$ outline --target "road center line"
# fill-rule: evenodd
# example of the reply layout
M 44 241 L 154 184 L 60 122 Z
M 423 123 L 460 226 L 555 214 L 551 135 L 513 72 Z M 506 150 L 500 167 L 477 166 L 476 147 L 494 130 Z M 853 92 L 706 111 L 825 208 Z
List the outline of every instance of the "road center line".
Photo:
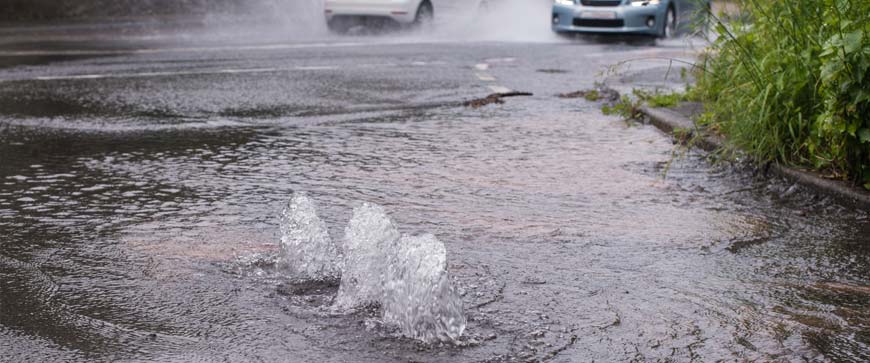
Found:
M 488 87 L 490 88 L 489 89 L 495 93 L 504 94 L 514 91 L 509 88 L 504 87 L 502 86 L 492 85 Z
M 253 68 L 251 69 L 225 69 L 218 72 L 219 73 L 227 73 L 231 74 L 242 73 L 248 73 L 269 72 L 273 72 L 281 70 L 278 68 Z
M 492 76 L 486 73 L 476 73 L 477 78 L 481 80 L 481 81 L 485 81 L 489 82 L 496 81 L 495 77 Z
M 516 61 L 516 58 L 510 57 L 506 57 L 508 58 L 493 58 L 485 60 L 488 63 L 511 63 Z
M 339 67 L 335 66 L 299 66 L 292 68 L 295 70 L 335 70 L 339 69 Z

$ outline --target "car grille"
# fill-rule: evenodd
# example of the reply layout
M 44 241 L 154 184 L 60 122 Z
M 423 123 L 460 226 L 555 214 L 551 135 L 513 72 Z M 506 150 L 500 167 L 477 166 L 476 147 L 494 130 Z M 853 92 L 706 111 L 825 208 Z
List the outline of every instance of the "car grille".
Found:
M 573 21 L 573 25 L 579 27 L 590 27 L 613 28 L 619 28 L 624 26 L 624 19 L 587 19 L 575 18 Z
M 581 0 L 581 4 L 585 6 L 595 6 L 610 7 L 619 6 L 622 2 L 622 0 Z

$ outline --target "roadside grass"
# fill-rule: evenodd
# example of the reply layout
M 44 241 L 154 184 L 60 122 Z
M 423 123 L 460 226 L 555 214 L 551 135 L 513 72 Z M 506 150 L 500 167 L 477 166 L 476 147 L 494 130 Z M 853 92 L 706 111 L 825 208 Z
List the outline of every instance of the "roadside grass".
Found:
M 639 99 L 651 107 L 676 107 L 680 102 L 689 101 L 688 93 L 674 91 L 668 92 L 664 92 L 657 90 L 652 92 L 638 89 L 633 90 L 633 92 Z
M 713 14 L 713 24 L 717 37 L 706 54 L 700 58 L 695 73 L 696 87 L 689 91 L 690 96 L 704 102 L 706 111 L 698 122 L 725 136 L 731 147 L 745 151 L 760 162 L 774 162 L 814 169 L 829 177 L 855 181 L 870 189 L 870 36 L 870 0 L 798 0 L 782 1 L 736 0 L 745 16 L 726 20 Z M 654 102 L 667 106 L 677 97 L 655 96 Z
M 634 88 L 631 96 L 625 95 L 621 96 L 619 100 L 613 103 L 602 105 L 602 112 L 607 115 L 616 115 L 628 119 L 638 119 L 642 117 L 642 113 L 639 108 L 644 104 L 653 107 L 674 107 L 678 105 L 682 102 L 691 100 L 692 92 L 676 92 L 678 91 L 663 92 L 659 90 L 651 91 Z
M 626 120 L 636 120 L 642 118 L 643 114 L 640 109 L 643 101 L 637 98 L 633 98 L 627 95 L 622 95 L 618 101 L 610 104 L 604 104 L 601 109 L 603 114 L 608 115 L 616 115 L 621 117 Z

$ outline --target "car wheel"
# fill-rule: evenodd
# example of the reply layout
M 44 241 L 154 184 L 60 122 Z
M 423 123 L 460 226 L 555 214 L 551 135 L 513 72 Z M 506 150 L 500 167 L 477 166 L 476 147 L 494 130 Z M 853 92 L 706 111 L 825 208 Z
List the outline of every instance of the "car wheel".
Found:
M 662 29 L 660 33 L 660 38 L 673 38 L 676 32 L 677 26 L 677 21 L 676 14 L 675 10 L 673 6 L 669 6 L 666 14 L 665 19 L 662 25 Z
M 351 26 L 350 22 L 345 19 L 341 18 L 334 18 L 327 22 L 327 28 L 332 32 L 336 34 L 346 34 Z
M 419 27 L 425 25 L 431 24 L 434 19 L 434 10 L 432 4 L 428 1 L 424 1 L 419 7 L 416 13 L 416 15 L 413 23 L 415 27 Z
M 480 11 L 485 11 L 489 9 L 489 5 L 488 0 L 480 0 L 478 4 L 477 10 Z

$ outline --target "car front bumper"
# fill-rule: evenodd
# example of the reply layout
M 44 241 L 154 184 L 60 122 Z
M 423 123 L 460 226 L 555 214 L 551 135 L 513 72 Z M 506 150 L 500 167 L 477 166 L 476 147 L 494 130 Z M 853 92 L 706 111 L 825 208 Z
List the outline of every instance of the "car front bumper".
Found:
M 612 7 L 554 4 L 551 19 L 553 31 L 561 33 L 609 33 L 658 35 L 666 15 L 666 6 L 662 4 L 657 5 L 637 6 L 623 5 Z M 612 19 L 601 19 L 605 13 Z M 648 25 L 651 20 L 653 25 Z M 597 13 L 597 17 L 592 15 Z
M 324 12 L 327 22 L 336 16 L 345 17 L 376 17 L 389 18 L 400 23 L 410 23 L 414 21 L 416 16 L 415 2 L 407 0 L 368 0 L 364 1 L 356 0 L 329 0 L 324 3 Z

